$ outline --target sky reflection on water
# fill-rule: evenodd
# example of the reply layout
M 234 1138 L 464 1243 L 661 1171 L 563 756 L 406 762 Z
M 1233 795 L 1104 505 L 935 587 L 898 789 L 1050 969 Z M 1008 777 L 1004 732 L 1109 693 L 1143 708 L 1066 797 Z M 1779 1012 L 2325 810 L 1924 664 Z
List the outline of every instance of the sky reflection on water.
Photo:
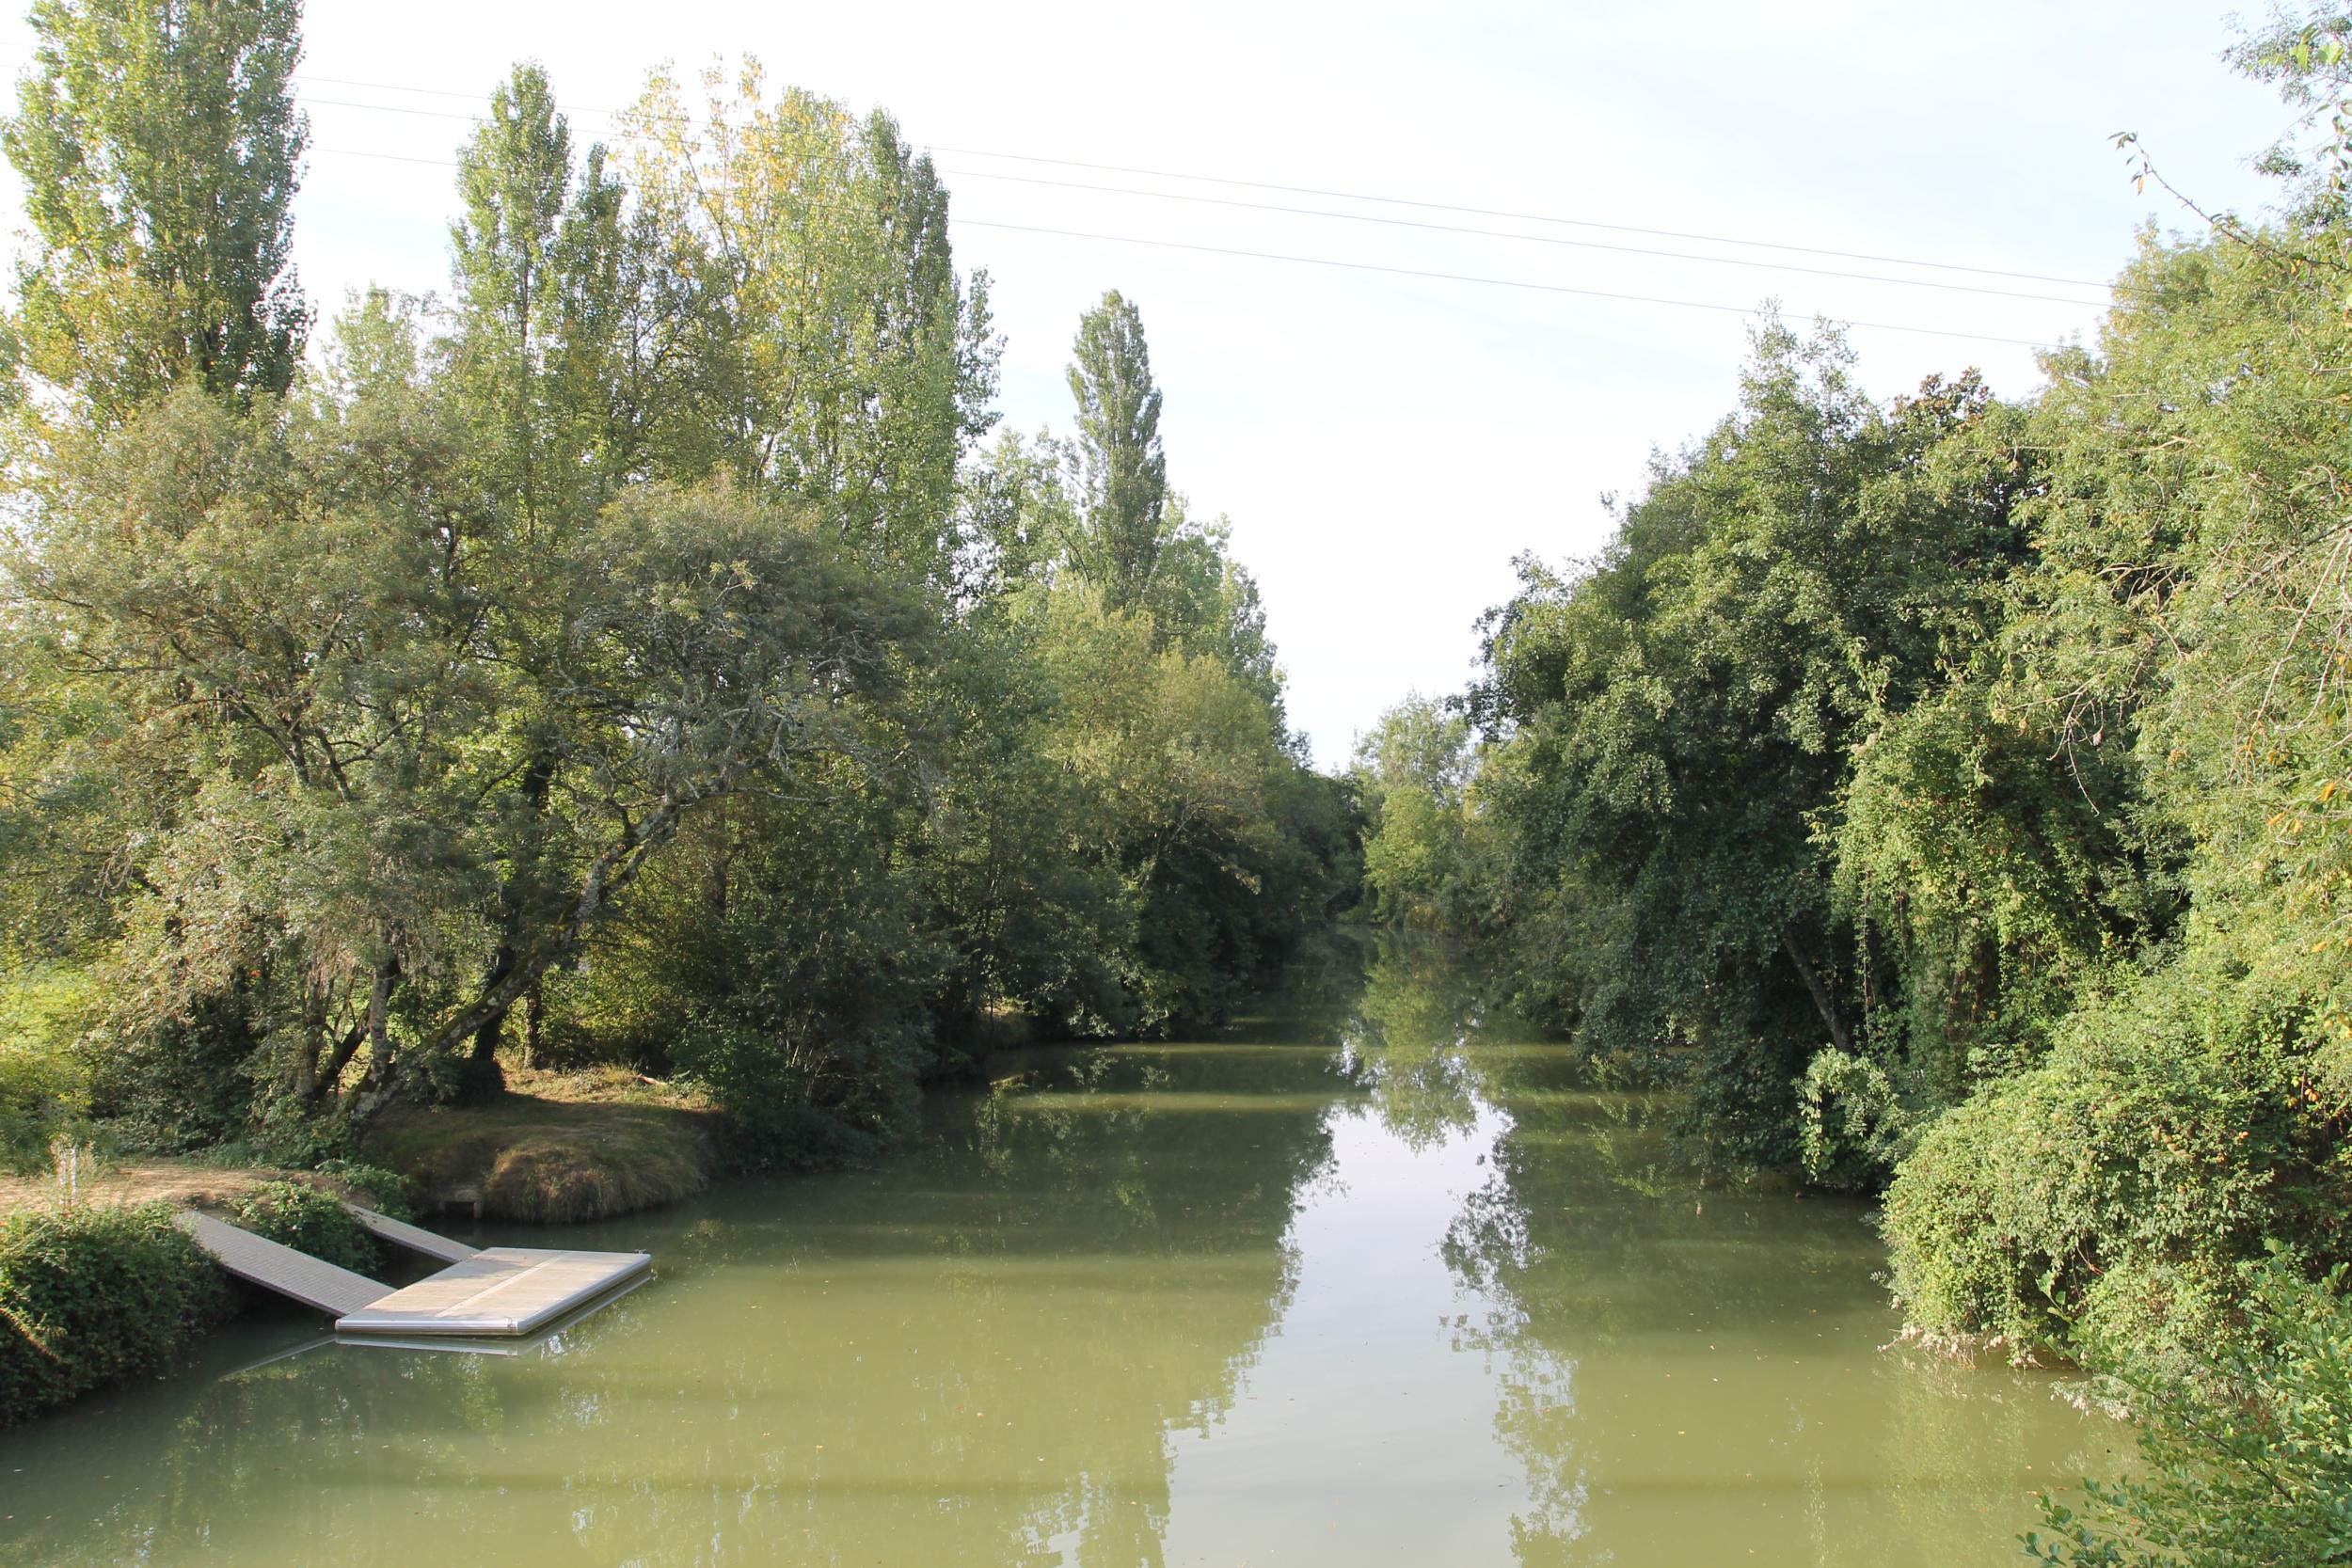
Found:
M 299 1317 L 250 1319 L 167 1383 L 106 1396 L 0 1439 L 0 1560 L 12 1563 L 333 1564 L 482 1563 L 1288 1564 L 1956 1564 L 2014 1560 L 2035 1487 L 2116 1468 L 2122 1434 L 2054 1401 L 2037 1377 L 1918 1364 L 1891 1352 L 1876 1239 L 1852 1203 L 1697 1188 L 1677 1174 L 1635 1098 L 1594 1088 L 1561 1050 L 1478 1024 L 1456 977 L 1425 955 L 1387 952 L 1361 984 L 1201 1041 L 1036 1053 L 1003 1063 L 992 1090 L 935 1101 L 924 1143 L 873 1173 L 732 1185 L 692 1204 L 567 1232 L 567 1243 L 653 1249 L 655 1283 L 520 1357 L 330 1347 L 269 1360 L 317 1337 Z

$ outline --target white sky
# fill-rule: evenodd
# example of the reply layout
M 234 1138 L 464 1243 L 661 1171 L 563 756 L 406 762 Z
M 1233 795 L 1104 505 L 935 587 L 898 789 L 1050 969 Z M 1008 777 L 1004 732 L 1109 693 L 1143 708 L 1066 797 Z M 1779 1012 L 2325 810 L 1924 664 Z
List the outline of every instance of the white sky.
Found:
M 324 306 L 368 280 L 418 290 L 444 283 L 451 170 L 352 153 L 451 158 L 475 103 L 343 83 L 485 94 L 516 57 L 541 60 L 565 103 L 595 111 L 626 103 L 651 64 L 750 51 L 782 81 L 895 113 L 912 142 L 939 149 L 957 216 L 1750 307 L 2041 341 L 2088 329 L 2096 309 L 1018 183 L 984 172 L 1165 190 L 2097 300 L 2091 289 L 1018 163 L 949 148 L 1089 161 L 2088 279 L 2111 277 L 2143 221 L 2188 222 L 2161 194 L 2135 195 L 2111 134 L 2137 130 L 2174 182 L 2210 205 L 2258 206 L 2265 189 L 2245 164 L 2290 118 L 2267 90 L 2232 76 L 2215 58 L 2232 35 L 2220 9 L 2171 0 L 1980 0 L 1961 8 L 1822 0 L 1808 4 L 1263 4 L 749 5 L 723 0 L 415 0 L 404 5 L 312 0 L 305 72 L 315 150 L 298 208 L 297 265 Z M 1171 480 L 1200 515 L 1229 514 L 1238 554 L 1259 577 L 1291 686 L 1291 712 L 1327 767 L 1399 695 L 1456 689 L 1470 673 L 1476 616 L 1512 590 L 1511 556 L 1587 553 L 1607 532 L 1598 494 L 1635 488 L 1652 446 L 1678 446 L 1729 409 L 1749 324 L 1736 315 L 961 226 L 958 261 L 991 272 L 1005 352 L 1004 415 L 1018 429 L 1069 423 L 1062 371 L 1079 311 L 1114 286 L 1141 308 L 1162 388 Z M 1857 327 L 1864 383 L 1882 397 L 1974 363 L 2010 393 L 2038 381 L 2028 348 Z M 28 36 L 20 20 L 0 30 L 0 59 L 20 66 Z M 602 117 L 580 112 L 576 139 L 602 133 Z

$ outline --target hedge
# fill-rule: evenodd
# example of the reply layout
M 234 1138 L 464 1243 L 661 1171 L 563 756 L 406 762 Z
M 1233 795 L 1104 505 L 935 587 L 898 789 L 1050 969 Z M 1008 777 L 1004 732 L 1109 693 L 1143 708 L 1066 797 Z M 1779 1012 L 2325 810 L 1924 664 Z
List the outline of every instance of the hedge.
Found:
M 227 1277 L 172 1221 L 168 1204 L 123 1208 L 65 1208 L 22 1212 L 0 1221 L 0 1425 L 15 1422 L 102 1386 L 165 1370 L 192 1338 L 227 1316 L 232 1304 Z

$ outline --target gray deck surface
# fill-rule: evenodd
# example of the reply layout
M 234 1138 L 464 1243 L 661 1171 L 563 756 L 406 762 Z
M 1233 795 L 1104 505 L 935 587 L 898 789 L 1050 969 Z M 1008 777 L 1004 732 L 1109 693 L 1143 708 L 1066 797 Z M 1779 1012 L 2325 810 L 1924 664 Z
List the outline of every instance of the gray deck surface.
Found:
M 300 1251 L 189 1210 L 174 1216 L 175 1222 L 230 1274 L 341 1318 L 395 1292 L 388 1286 Z
M 339 1334 L 523 1335 L 601 1294 L 650 1267 L 650 1254 L 494 1247 L 481 1251 L 426 1279 L 345 1310 L 335 1323 Z
M 346 1201 L 343 1206 L 363 1227 L 381 1240 L 447 1263 L 462 1262 L 476 1256 L 477 1248 Z

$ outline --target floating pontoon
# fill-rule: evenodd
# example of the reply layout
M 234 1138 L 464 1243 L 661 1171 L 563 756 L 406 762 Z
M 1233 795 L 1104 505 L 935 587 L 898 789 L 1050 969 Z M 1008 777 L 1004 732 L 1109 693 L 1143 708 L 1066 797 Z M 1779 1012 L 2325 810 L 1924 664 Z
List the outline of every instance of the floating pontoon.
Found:
M 344 1206 L 376 1236 L 448 1265 L 425 1279 L 396 1289 L 201 1213 L 185 1211 L 177 1223 L 230 1273 L 333 1316 L 337 1334 L 409 1337 L 522 1337 L 637 1278 L 651 1265 L 651 1254 L 495 1247 L 480 1250 L 355 1205 Z

